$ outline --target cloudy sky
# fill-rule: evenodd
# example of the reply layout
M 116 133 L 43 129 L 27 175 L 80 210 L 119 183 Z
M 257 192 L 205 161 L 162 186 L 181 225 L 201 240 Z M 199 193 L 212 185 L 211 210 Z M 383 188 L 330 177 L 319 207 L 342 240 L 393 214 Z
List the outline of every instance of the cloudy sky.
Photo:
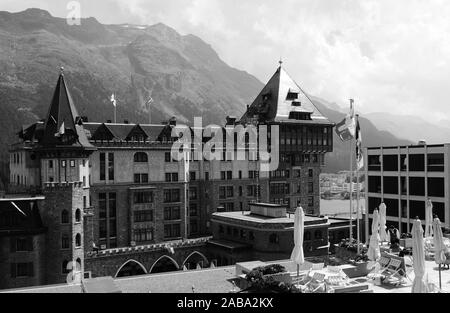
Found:
M 444 0 L 283 0 L 80 0 L 82 17 L 95 16 L 100 22 L 109 24 L 118 23 L 151 24 L 162 22 L 174 28 L 181 34 L 193 33 L 213 46 L 223 60 L 232 66 L 249 72 L 265 83 L 272 75 L 281 56 L 285 68 L 302 87 L 311 94 L 343 106 L 348 106 L 348 98 L 354 98 L 358 109 L 362 113 L 383 111 L 404 114 L 411 114 L 435 120 L 450 119 L 450 110 L 446 108 L 450 103 L 450 1 Z M 46 9 L 54 16 L 66 17 L 68 11 L 66 7 L 69 1 L 53 0 L 0 0 L 0 9 L 15 12 L 31 7 Z

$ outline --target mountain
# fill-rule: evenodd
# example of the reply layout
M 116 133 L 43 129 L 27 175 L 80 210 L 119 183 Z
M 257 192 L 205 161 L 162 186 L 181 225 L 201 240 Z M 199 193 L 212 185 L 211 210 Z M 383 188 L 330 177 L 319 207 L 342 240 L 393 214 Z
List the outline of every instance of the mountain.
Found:
M 380 130 L 370 119 L 360 116 L 359 119 L 361 129 L 362 147 L 378 146 L 406 145 L 414 143 L 406 139 L 399 138 L 388 131 Z M 342 142 L 335 132 L 333 135 L 333 141 L 334 147 L 333 152 L 327 154 L 325 160 L 325 165 L 323 172 L 333 173 L 342 170 L 348 170 L 350 166 L 350 142 Z M 346 113 L 330 109 L 330 103 L 318 98 L 312 97 L 312 100 L 321 113 L 327 117 L 331 121 L 335 123 L 342 121 L 345 117 Z
M 153 101 L 150 108 L 152 123 L 158 123 L 174 116 L 181 122 L 191 122 L 194 116 L 203 116 L 203 126 L 212 123 L 223 125 L 226 115 L 242 116 L 246 108 L 252 102 L 264 85 L 252 75 L 226 65 L 210 45 L 193 35 L 181 35 L 171 28 L 161 23 L 150 26 L 122 25 L 103 25 L 94 18 L 82 19 L 80 26 L 69 26 L 64 18 L 53 17 L 46 11 L 38 9 L 29 9 L 19 13 L 0 12 L 0 170 L 2 181 L 7 181 L 8 146 L 16 140 L 20 125 L 30 124 L 45 116 L 59 75 L 59 68 L 63 66 L 72 97 L 80 115 L 88 116 L 90 121 L 105 121 L 113 118 L 113 108 L 109 100 L 112 92 L 117 98 L 117 121 L 126 119 L 138 123 L 148 122 L 149 112 L 145 104 L 151 95 Z M 335 171 L 348 168 L 348 147 L 335 138 L 335 152 L 327 157 L 326 171 Z M 387 132 L 380 132 L 368 121 L 363 118 L 362 123 L 366 127 L 364 135 L 369 145 L 404 143 Z M 337 105 L 315 98 L 315 103 L 331 121 L 338 122 L 344 115 Z
M 397 115 L 386 113 L 369 113 L 364 116 L 370 119 L 380 129 L 396 134 L 396 136 L 410 140 L 415 143 L 423 139 L 429 144 L 437 144 L 450 142 L 450 130 L 449 126 L 445 126 L 445 121 L 441 124 L 434 121 L 431 123 L 417 116 Z
M 183 36 L 164 24 L 140 27 L 132 25 L 102 25 L 94 18 L 81 19 L 81 26 L 68 26 L 65 19 L 51 16 L 46 10 L 30 9 L 18 13 L 0 12 L 0 105 L 2 112 L 0 118 L 0 160 L 6 160 L 6 146 L 14 142 L 21 125 L 32 123 L 45 116 L 62 65 L 74 101 L 80 114 L 88 117 L 90 121 L 105 121 L 113 118 L 113 108 L 109 100 L 114 91 L 117 101 L 117 121 L 126 119 L 138 123 L 149 122 L 149 112 L 145 104 L 151 95 L 153 101 L 151 105 L 151 118 L 153 123 L 164 121 L 174 116 L 182 123 L 192 121 L 194 116 L 202 116 L 204 125 L 212 123 L 223 124 L 227 115 L 241 115 L 263 85 L 253 75 L 230 67 L 222 61 L 212 47 L 194 35 Z

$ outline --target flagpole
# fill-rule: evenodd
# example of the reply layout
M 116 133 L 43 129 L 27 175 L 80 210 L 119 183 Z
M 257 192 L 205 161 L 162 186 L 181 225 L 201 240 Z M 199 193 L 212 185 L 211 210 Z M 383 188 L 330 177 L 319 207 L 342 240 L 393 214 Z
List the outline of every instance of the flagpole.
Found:
M 352 198 L 353 171 L 353 139 L 350 139 L 350 181 L 349 185 L 350 193 L 350 223 L 349 228 L 350 226 L 349 233 L 349 238 L 351 244 L 353 236 L 352 227 L 352 211 L 353 207 L 352 203 L 353 197 Z
M 360 196 L 359 174 L 359 170 L 357 165 L 356 169 L 357 187 L 357 209 L 357 250 L 358 255 L 360 252 L 360 229 L 359 212 L 360 208 L 359 204 Z
M 187 212 L 188 208 L 188 196 L 189 196 L 188 192 L 189 164 L 189 159 L 190 155 L 189 151 L 188 153 L 184 152 L 184 175 L 185 173 L 184 191 L 185 195 L 184 216 L 185 223 L 184 224 L 184 238 L 188 240 L 188 234 L 187 227 L 188 223 L 187 222 L 188 216 Z

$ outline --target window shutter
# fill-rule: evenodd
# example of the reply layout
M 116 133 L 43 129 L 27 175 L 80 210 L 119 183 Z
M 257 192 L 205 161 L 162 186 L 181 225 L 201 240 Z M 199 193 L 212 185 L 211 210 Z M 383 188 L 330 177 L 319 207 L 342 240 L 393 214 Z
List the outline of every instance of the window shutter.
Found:
M 16 252 L 16 239 L 15 237 L 11 237 L 10 240 L 10 252 Z
M 28 263 L 28 277 L 34 277 L 34 269 L 33 262 L 29 262 L 31 263 Z
M 11 263 L 11 278 L 16 278 L 16 263 Z

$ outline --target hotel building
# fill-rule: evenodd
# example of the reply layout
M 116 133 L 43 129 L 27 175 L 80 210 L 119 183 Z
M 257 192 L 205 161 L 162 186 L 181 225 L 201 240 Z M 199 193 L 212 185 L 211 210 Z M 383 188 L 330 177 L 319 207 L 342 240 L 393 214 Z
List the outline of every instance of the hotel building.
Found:
M 438 216 L 441 221 L 448 228 L 450 224 L 450 186 L 449 182 L 450 172 L 450 144 L 425 145 L 419 145 L 388 147 L 372 147 L 366 148 L 365 155 L 366 168 L 365 172 L 366 190 L 366 207 L 368 211 L 366 218 L 366 238 L 369 238 L 368 233 L 370 228 L 373 211 L 378 208 L 381 202 L 385 202 L 387 209 L 387 225 L 393 225 L 402 233 L 410 232 L 413 220 L 418 216 L 424 223 L 425 217 L 425 210 L 427 198 L 433 202 L 433 214 Z
M 103 261 L 109 269 L 100 269 L 100 262 L 91 259 L 99 251 L 134 251 L 140 247 L 161 243 L 210 236 L 212 232 L 211 219 L 214 212 L 248 211 L 251 202 L 266 202 L 284 204 L 290 211 L 300 204 L 309 215 L 319 215 L 319 177 L 326 153 L 332 151 L 332 129 L 334 124 L 326 119 L 280 65 L 272 77 L 241 118 L 227 117 L 225 125 L 275 125 L 279 127 L 279 168 L 269 172 L 260 171 L 260 160 L 193 160 L 189 163 L 174 161 L 170 151 L 177 138 L 172 131 L 177 125 L 175 117 L 162 124 L 142 124 L 102 122 L 89 122 L 87 118 L 78 114 L 63 72 L 59 77 L 47 115 L 44 119 L 22 129 L 19 133 L 20 142 L 12 146 L 10 152 L 10 193 L 27 193 L 42 196 L 39 211 L 45 228 L 47 267 L 43 283 L 58 283 L 66 280 L 65 264 L 71 260 L 80 260 L 83 271 L 96 275 L 114 275 L 128 260 L 122 257 Z M 146 262 L 158 262 L 161 255 L 146 258 Z M 0 275 L 10 275 L 9 270 Z

